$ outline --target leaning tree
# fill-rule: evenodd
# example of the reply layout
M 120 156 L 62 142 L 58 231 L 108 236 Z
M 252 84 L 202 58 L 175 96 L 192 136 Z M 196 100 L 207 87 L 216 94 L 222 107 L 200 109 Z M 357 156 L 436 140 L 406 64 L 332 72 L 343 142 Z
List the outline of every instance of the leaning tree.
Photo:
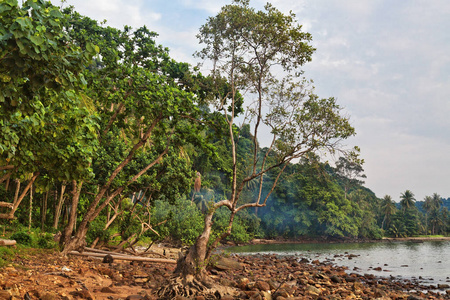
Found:
M 173 297 L 179 294 L 189 295 L 216 292 L 220 287 L 211 285 L 206 275 L 205 268 L 214 250 L 222 240 L 230 234 L 234 219 L 237 213 L 244 208 L 265 206 L 281 175 L 290 162 L 312 152 L 327 150 L 331 151 L 342 150 L 341 141 L 355 134 L 354 128 L 350 125 L 347 117 L 341 115 L 341 109 L 333 98 L 322 99 L 314 94 L 309 82 L 302 78 L 301 66 L 310 60 L 315 49 L 310 45 L 311 35 L 302 31 L 302 26 L 298 24 L 293 13 L 284 14 L 268 3 L 261 12 L 249 7 L 249 0 L 238 0 L 229 5 L 224 6 L 216 16 L 211 18 L 200 28 L 199 41 L 206 46 L 196 55 L 202 59 L 211 61 L 212 71 L 211 76 L 219 83 L 226 79 L 231 87 L 227 92 L 218 92 L 216 106 L 226 119 L 232 162 L 231 191 L 226 198 L 210 204 L 208 211 L 205 215 L 203 231 L 184 256 L 180 257 L 171 284 L 160 289 L 160 296 Z M 235 104 L 241 100 L 241 93 L 251 103 L 246 112 L 246 121 L 252 125 L 253 136 L 252 157 L 247 166 L 237 165 L 237 131 Z M 231 211 L 227 225 L 217 238 L 211 239 L 211 234 L 214 214 L 221 207 L 225 207 Z M 258 193 L 252 202 L 242 203 L 239 199 L 247 183 L 255 180 L 259 183 Z M 264 174 L 270 171 L 278 171 L 275 179 L 269 188 L 263 188 Z M 266 141 L 270 132 L 269 143 L 264 149 L 260 148 L 258 141 Z
M 189 143 L 203 143 L 198 133 L 200 125 L 198 121 L 200 113 L 197 104 L 202 101 L 202 95 L 198 92 L 201 88 L 196 85 L 197 79 L 202 81 L 202 76 L 192 72 L 187 64 L 177 62 L 170 58 L 168 50 L 155 42 L 156 33 L 149 31 L 145 26 L 134 30 L 127 26 L 122 30 L 103 26 L 96 21 L 80 15 L 71 8 L 64 10 L 67 20 L 66 31 L 81 48 L 90 48 L 93 43 L 101 49 L 93 64 L 83 72 L 87 82 L 86 97 L 92 104 L 99 119 L 98 150 L 92 161 L 92 167 L 96 177 L 88 181 L 72 181 L 73 196 L 68 224 L 65 228 L 60 243 L 64 246 L 63 254 L 75 249 L 82 249 L 86 243 L 85 238 L 90 225 L 114 200 L 116 207 L 121 200 L 135 192 L 144 191 L 148 186 L 153 184 L 152 189 L 157 189 L 156 185 L 165 171 L 158 169 L 181 151 L 182 146 Z M 84 211 L 74 233 L 80 197 L 87 203 Z M 187 173 L 184 168 L 178 173 Z M 171 170 L 176 168 L 171 164 Z

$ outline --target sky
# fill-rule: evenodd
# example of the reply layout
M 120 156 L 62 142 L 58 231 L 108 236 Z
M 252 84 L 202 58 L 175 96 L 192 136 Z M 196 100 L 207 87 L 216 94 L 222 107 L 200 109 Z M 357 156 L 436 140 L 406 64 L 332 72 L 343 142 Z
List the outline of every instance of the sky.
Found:
M 357 132 L 356 136 L 345 141 L 349 148 L 356 145 L 361 148 L 361 156 L 365 161 L 365 186 L 371 189 L 379 198 L 389 195 L 396 201 L 400 201 L 400 195 L 407 190 L 411 190 L 419 201 L 435 192 L 445 198 L 450 198 L 450 1 L 446 0 L 274 0 L 270 2 L 283 13 L 294 12 L 305 30 L 313 35 L 312 45 L 317 49 L 311 61 L 304 66 L 305 77 L 313 79 L 316 93 L 322 98 L 335 97 Z M 196 36 L 200 27 L 208 18 L 217 14 L 222 6 L 232 2 L 221 0 L 67 0 L 64 6 L 73 5 L 79 13 L 100 21 L 105 20 L 109 26 L 120 28 L 127 25 L 137 28 L 144 25 L 159 34 L 157 42 L 170 49 L 171 56 L 175 59 L 197 65 L 200 61 L 191 54 L 201 49 Z M 251 0 L 250 5 L 261 10 L 267 1 Z

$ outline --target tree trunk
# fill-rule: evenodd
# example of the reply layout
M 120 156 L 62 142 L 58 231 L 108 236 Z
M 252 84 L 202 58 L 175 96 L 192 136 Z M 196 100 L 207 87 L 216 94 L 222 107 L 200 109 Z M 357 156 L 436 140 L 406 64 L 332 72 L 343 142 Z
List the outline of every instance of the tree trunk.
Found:
M 83 182 L 78 183 L 74 180 L 72 183 L 73 187 L 72 194 L 72 201 L 70 209 L 69 217 L 68 218 L 68 222 L 64 230 L 60 240 L 60 245 L 64 247 L 65 248 L 72 240 L 72 233 L 75 227 L 77 210 L 80 195 Z
M 56 230 L 58 227 L 58 225 L 61 214 L 62 205 L 64 201 L 64 195 L 66 187 L 66 185 L 63 181 L 61 188 L 60 196 L 56 206 L 55 211 L 54 222 L 53 226 Z
M 48 197 L 50 190 L 49 191 L 48 190 L 42 200 L 41 211 L 41 230 L 44 231 L 44 229 L 46 221 L 46 215 L 47 209 Z
M 32 184 L 30 189 L 29 206 L 29 218 L 28 222 L 29 221 L 28 227 L 29 231 L 31 229 L 32 217 L 32 213 L 33 197 L 33 189 Z
M 215 211 L 210 211 L 205 217 L 205 224 L 203 232 L 197 239 L 193 246 L 191 246 L 185 256 L 178 259 L 175 274 L 179 275 L 184 278 L 191 276 L 199 275 L 202 276 L 202 271 L 206 267 L 205 262 L 207 251 L 208 242 L 210 237 L 212 226 L 212 218 Z

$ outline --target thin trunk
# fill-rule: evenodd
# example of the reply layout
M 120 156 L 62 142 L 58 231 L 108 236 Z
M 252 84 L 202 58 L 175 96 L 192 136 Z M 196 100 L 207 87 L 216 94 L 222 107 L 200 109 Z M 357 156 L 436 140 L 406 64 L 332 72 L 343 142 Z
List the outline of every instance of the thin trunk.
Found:
M 46 221 L 46 214 L 47 210 L 48 196 L 50 191 L 47 191 L 44 197 L 43 197 L 41 209 L 41 228 L 43 232 L 44 230 L 44 229 Z
M 30 189 L 29 210 L 29 218 L 28 222 L 29 221 L 28 227 L 29 231 L 31 229 L 32 217 L 32 212 L 33 196 L 33 191 L 32 184 Z
M 77 183 L 74 179 L 72 182 L 73 189 L 72 190 L 72 199 L 70 208 L 70 212 L 68 218 L 68 222 L 63 232 L 60 242 L 63 245 L 68 243 L 71 239 L 72 233 L 75 227 L 77 210 L 80 195 L 83 183 L 84 182 Z
M 55 209 L 55 214 L 53 227 L 56 229 L 58 228 L 58 225 L 61 214 L 62 205 L 64 201 L 64 195 L 66 187 L 66 183 L 64 182 L 63 181 L 61 188 L 60 196 Z
M 4 176 L 0 178 L 0 183 L 1 183 L 6 180 L 7 180 L 7 184 L 8 185 L 9 183 L 9 179 L 12 173 L 11 172 L 4 175 Z M 7 185 L 6 187 L 5 189 L 6 191 L 8 187 Z
M 5 214 L 0 214 L 0 219 L 12 219 L 14 218 L 14 214 L 21 202 L 28 192 L 30 188 L 38 176 L 40 172 L 36 172 L 30 180 L 26 187 L 25 188 L 19 196 L 20 185 L 20 181 L 16 180 L 17 184 L 15 195 L 14 199 L 13 206 L 10 212 Z

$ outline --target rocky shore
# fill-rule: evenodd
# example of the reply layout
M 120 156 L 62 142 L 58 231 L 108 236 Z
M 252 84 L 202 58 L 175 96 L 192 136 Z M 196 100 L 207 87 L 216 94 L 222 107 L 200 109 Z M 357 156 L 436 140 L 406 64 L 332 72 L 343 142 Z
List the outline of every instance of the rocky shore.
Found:
M 438 287 L 423 286 L 419 283 L 406 280 L 400 281 L 394 278 L 382 278 L 371 275 L 356 275 L 341 267 L 336 267 L 317 261 L 309 261 L 300 257 L 271 255 L 243 256 L 234 255 L 227 257 L 217 256 L 213 264 L 208 269 L 208 273 L 215 282 L 228 287 L 232 291 L 232 295 L 219 295 L 208 297 L 199 296 L 192 299 L 268 299 L 280 300 L 287 299 L 420 299 L 450 299 L 450 288 L 445 285 Z M 10 264 L 0 270 L 0 299 L 41 299 L 45 300 L 64 299 L 127 299 L 131 300 L 148 299 L 158 299 L 155 292 L 167 283 L 175 267 L 174 264 L 135 262 L 117 260 L 107 263 L 97 258 L 71 256 L 67 258 L 61 256 L 56 252 L 41 252 L 17 256 Z M 157 249 L 169 256 L 175 256 L 177 251 L 173 249 Z

